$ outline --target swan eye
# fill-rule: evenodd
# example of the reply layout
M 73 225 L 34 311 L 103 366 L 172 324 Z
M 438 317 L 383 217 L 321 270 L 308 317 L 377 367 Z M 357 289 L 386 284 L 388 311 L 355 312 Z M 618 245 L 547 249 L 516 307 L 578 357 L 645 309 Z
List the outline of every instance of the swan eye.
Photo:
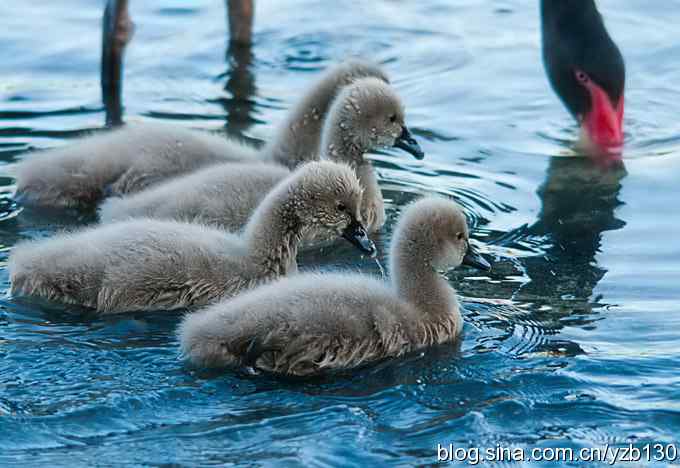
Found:
M 337 208 L 338 211 L 343 212 L 346 210 L 346 206 L 342 203 L 338 203 Z
M 391 123 L 395 123 L 397 119 L 397 118 L 396 114 L 391 114 L 393 115 L 390 115 L 389 119 Z
M 583 84 L 587 84 L 590 80 L 589 76 L 584 72 L 578 69 L 575 73 L 576 78 L 579 83 Z
M 457 239 L 460 241 L 462 241 L 464 238 L 464 234 L 461 232 L 460 232 L 456 234 Z

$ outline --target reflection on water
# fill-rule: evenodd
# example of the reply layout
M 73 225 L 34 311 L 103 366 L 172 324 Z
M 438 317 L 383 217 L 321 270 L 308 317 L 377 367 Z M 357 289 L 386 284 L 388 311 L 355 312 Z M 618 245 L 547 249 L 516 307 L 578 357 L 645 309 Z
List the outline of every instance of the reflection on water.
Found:
M 170 1 L 129 3 L 137 28 L 125 56 L 124 120 L 159 119 L 257 142 L 266 140 L 308 83 L 329 65 L 354 54 L 382 63 L 405 102 L 407 119 L 428 156 L 417 162 L 390 150 L 372 155 L 387 206 L 387 226 L 376 238 L 380 263 L 359 256 L 345 242 L 302 253 L 302 268 L 340 268 L 380 275 L 394 223 L 404 206 L 422 194 L 437 194 L 458 199 L 469 216 L 474 240 L 495 265 L 488 275 L 464 268 L 446 274 L 461 293 L 466 325 L 459 348 L 445 346 L 322 380 L 288 381 L 238 372 L 204 372 L 182 366 L 173 332 L 180 317 L 161 313 L 98 318 L 84 310 L 4 297 L 0 305 L 0 464 L 93 465 L 105 460 L 134 465 L 187 464 L 427 465 L 435 462 L 437 442 L 462 446 L 582 447 L 653 442 L 678 442 L 680 389 L 678 240 L 679 101 L 673 86 L 679 50 L 674 44 L 680 13 L 663 2 L 600 0 L 599 5 L 626 58 L 628 74 L 625 169 L 603 172 L 584 159 L 564 157 L 578 136 L 571 118 L 550 90 L 541 65 L 538 8 L 534 0 L 508 0 L 496 5 L 483 1 L 362 2 L 258 1 L 253 47 L 228 45 L 222 2 L 202 0 L 189 6 Z M 0 14 L 12 27 L 0 32 L 2 82 L 0 86 L 0 162 L 10 164 L 30 151 L 70 144 L 72 139 L 101 128 L 106 118 L 99 88 L 101 3 L 85 0 L 68 0 L 31 7 L 28 2 L 0 2 Z M 0 280 L 7 291 L 6 259 L 15 243 L 96 222 L 96 215 L 20 209 L 11 198 L 13 181 L 3 165 L 0 198 Z
M 541 201 L 541 209 L 536 223 L 529 228 L 528 233 L 535 236 L 542 236 L 545 240 L 544 255 L 527 260 L 525 264 L 527 275 L 533 280 L 521 291 L 524 297 L 538 297 L 549 298 L 546 304 L 558 309 L 569 310 L 592 307 L 592 291 L 607 271 L 597 263 L 596 256 L 600 251 L 603 232 L 622 228 L 626 223 L 617 218 L 615 210 L 623 203 L 618 199 L 622 181 L 626 174 L 625 167 L 604 171 L 586 159 L 554 158 L 550 164 L 545 181 L 538 191 Z
M 556 339 L 547 340 L 545 335 L 557 335 L 564 326 L 594 327 L 599 318 L 599 310 L 606 306 L 602 297 L 592 293 L 608 270 L 599 265 L 596 257 L 602 247 L 602 232 L 624 228 L 625 222 L 617 218 L 614 210 L 623 203 L 619 200 L 620 185 L 627 173 L 623 166 L 605 171 L 591 161 L 584 158 L 553 158 L 548 166 L 546 179 L 537 191 L 542 205 L 536 222 L 528 228 L 523 226 L 517 235 L 506 236 L 507 241 L 528 236 L 540 239 L 541 254 L 528 257 L 521 263 L 521 272 L 526 278 L 513 293 L 514 300 L 530 306 L 531 314 L 526 311 L 511 312 L 501 305 L 491 318 L 491 323 L 503 322 L 504 314 L 506 322 L 512 324 L 505 339 L 513 339 L 519 326 L 524 343 L 508 345 L 512 353 L 529 352 L 545 352 L 574 355 L 584 353 L 577 343 Z
M 256 93 L 255 76 L 252 70 L 254 57 L 251 45 L 240 45 L 231 43 L 226 53 L 226 58 L 228 65 L 228 70 L 220 78 L 226 77 L 224 89 L 229 96 L 216 100 L 224 107 L 226 118 L 225 128 L 228 136 L 234 138 L 243 138 L 246 130 L 257 122 L 255 118 L 255 101 L 253 97 Z

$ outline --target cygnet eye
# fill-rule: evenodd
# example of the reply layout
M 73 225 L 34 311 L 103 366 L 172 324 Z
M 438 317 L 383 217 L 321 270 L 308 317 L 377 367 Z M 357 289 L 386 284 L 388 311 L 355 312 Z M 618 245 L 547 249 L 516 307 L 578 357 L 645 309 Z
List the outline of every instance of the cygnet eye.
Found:
M 346 209 L 346 205 L 342 203 L 338 203 L 337 206 L 337 210 L 341 212 L 344 212 Z
M 460 241 L 462 241 L 464 238 L 464 234 L 462 232 L 458 232 L 456 235 L 457 239 Z
M 389 119 L 391 123 L 395 123 L 397 119 L 397 118 L 396 114 L 391 114 L 393 115 L 390 115 Z

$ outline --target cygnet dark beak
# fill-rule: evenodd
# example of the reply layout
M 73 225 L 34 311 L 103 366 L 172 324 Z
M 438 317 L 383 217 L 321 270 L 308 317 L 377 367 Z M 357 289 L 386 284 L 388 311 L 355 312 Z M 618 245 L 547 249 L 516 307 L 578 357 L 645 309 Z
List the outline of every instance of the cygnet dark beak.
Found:
M 377 250 L 373 241 L 369 238 L 363 225 L 355 219 L 350 224 L 343 232 L 342 236 L 361 251 L 367 254 L 372 258 L 376 256 Z
M 483 271 L 491 271 L 491 266 L 487 260 L 479 253 L 476 250 L 471 244 L 468 244 L 468 248 L 462 262 L 465 265 L 473 267 L 479 269 Z
M 423 151 L 420 147 L 418 143 L 405 125 L 402 128 L 402 132 L 395 142 L 393 146 L 404 150 L 413 155 L 416 159 L 421 160 L 423 159 L 425 155 Z

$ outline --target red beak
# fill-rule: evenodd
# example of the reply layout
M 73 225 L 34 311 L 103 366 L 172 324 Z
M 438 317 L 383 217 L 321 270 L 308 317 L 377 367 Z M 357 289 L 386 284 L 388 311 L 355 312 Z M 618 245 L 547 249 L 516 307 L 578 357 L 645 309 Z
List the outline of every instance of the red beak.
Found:
M 620 162 L 624 138 L 623 133 L 624 98 L 622 94 L 617 104 L 613 103 L 605 91 L 591 80 L 588 80 L 583 84 L 590 94 L 591 102 L 591 111 L 582 118 L 581 126 L 583 135 L 586 139 L 586 147 L 597 162 L 609 168 L 613 163 Z

